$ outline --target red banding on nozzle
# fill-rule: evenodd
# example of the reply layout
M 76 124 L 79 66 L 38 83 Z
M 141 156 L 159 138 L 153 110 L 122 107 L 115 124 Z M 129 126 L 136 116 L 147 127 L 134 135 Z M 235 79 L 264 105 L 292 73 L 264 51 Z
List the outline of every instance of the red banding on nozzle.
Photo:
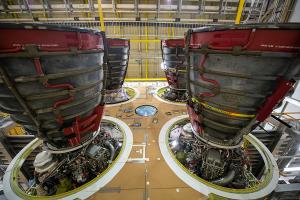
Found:
M 185 47 L 185 43 L 184 39 L 166 39 L 168 40 L 163 40 L 162 42 L 162 46 L 170 48 L 171 47 L 179 47 L 183 48 Z
M 274 108 L 285 96 L 293 86 L 295 82 L 294 80 L 286 80 L 280 79 L 282 80 L 278 80 L 278 85 L 272 95 L 267 98 L 263 106 L 257 115 L 256 120 L 260 122 L 263 122 L 270 114 Z
M 68 139 L 69 144 L 72 146 L 79 144 L 81 140 L 81 136 L 89 132 L 97 131 L 100 125 L 100 124 L 104 110 L 104 106 L 102 105 L 98 105 L 94 110 L 94 112 L 89 116 L 82 119 L 79 118 L 81 117 L 76 117 L 76 119 L 73 123 L 72 126 L 65 128 L 63 130 L 65 136 L 73 136 L 73 137 Z

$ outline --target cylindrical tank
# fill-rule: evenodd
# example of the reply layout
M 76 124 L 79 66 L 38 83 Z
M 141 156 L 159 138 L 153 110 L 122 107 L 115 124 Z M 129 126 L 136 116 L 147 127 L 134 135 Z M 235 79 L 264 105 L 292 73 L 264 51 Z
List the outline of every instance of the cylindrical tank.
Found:
M 98 129 L 103 112 L 103 96 L 101 92 L 103 88 L 103 71 L 102 66 L 103 62 L 104 50 L 103 42 L 105 38 L 103 33 L 85 29 L 67 27 L 63 26 L 38 24 L 0 24 L 0 111 L 11 114 L 12 119 L 23 126 L 28 131 L 41 137 L 53 149 L 71 148 L 78 145 L 92 137 L 92 133 Z
M 247 134 L 256 127 L 258 123 L 266 119 L 272 111 L 282 100 L 287 93 L 293 86 L 294 82 L 299 79 L 299 75 L 300 63 L 299 59 L 300 39 L 300 24 L 256 24 L 254 25 L 244 25 L 222 26 L 209 27 L 189 30 L 186 36 L 186 49 L 188 65 L 187 87 L 189 96 L 188 105 L 188 112 L 192 125 L 194 133 L 200 139 L 213 145 L 223 148 L 233 148 L 240 143 L 244 134 Z
M 165 72 L 166 77 L 170 88 L 174 90 L 182 90 L 184 93 L 186 90 L 186 67 L 185 63 L 184 44 L 184 39 L 166 39 L 168 40 L 163 40 L 161 43 L 162 56 L 163 60 L 163 69 Z
M 107 58 L 108 60 L 108 64 L 106 84 L 106 90 L 116 90 L 122 88 L 123 83 L 126 75 L 128 65 L 130 49 L 130 42 L 128 39 L 112 38 L 107 38 L 108 54 Z

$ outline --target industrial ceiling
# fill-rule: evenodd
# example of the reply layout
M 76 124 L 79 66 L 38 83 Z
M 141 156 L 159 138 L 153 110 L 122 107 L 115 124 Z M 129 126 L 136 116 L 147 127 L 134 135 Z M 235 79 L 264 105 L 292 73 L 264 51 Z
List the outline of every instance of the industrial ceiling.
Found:
M 101 14 L 103 16 L 106 35 L 109 37 L 128 38 L 131 42 L 131 52 L 127 76 L 127 80 L 132 79 L 163 79 L 164 74 L 160 67 L 161 62 L 160 41 L 167 38 L 182 38 L 187 29 L 212 24 L 230 24 L 234 23 L 239 5 L 239 0 L 157 0 L 113 0 L 111 1 L 105 0 L 9 0 L 2 0 L 0 8 L 0 22 L 37 22 L 62 24 L 85 28 L 100 29 Z M 289 0 L 285 1 L 281 0 L 272 1 L 264 0 L 247 0 L 244 5 L 243 12 L 241 14 L 241 22 L 286 22 L 292 10 L 295 0 Z

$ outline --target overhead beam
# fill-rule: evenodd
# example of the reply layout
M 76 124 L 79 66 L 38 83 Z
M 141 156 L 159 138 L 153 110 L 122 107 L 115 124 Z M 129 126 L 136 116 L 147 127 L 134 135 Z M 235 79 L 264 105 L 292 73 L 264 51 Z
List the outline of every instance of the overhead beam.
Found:
M 54 21 L 69 22 L 82 23 L 86 22 L 90 23 L 91 22 L 95 22 L 95 18 L 89 18 L 79 17 L 77 22 L 76 20 L 75 22 L 74 18 L 45 18 L 41 17 L 40 19 L 39 17 L 39 21 L 43 21 L 52 22 L 50 21 L 56 22 Z M 179 24 L 192 23 L 209 23 L 213 22 L 213 19 L 181 19 L 181 23 Z M 2 18 L 4 19 L 0 19 L 0 22 L 7 22 L 14 21 L 25 22 L 32 21 L 32 18 L 17 18 L 19 19 L 11 18 Z M 156 20 L 163 23 L 167 23 L 174 24 L 174 20 L 169 18 L 160 18 Z M 105 18 L 105 22 L 109 22 L 111 21 L 116 22 L 120 22 L 120 18 Z M 121 18 L 122 22 L 134 22 L 135 20 L 135 18 Z M 234 23 L 234 20 L 218 20 L 218 23 Z M 147 22 L 147 18 L 141 18 L 141 22 Z
M 157 4 L 138 4 L 138 12 L 144 11 L 145 12 L 151 12 L 156 13 Z M 130 12 L 135 11 L 136 6 L 135 5 L 137 4 L 118 4 L 118 11 L 123 9 L 123 12 Z M 182 5 L 181 11 L 186 13 L 193 12 L 199 12 L 199 5 Z M 172 5 L 160 4 L 160 11 L 163 12 L 163 11 L 170 12 L 177 12 L 177 5 Z M 72 8 L 75 12 L 75 10 L 80 10 L 80 12 L 84 12 L 88 7 L 89 5 L 82 3 L 80 4 L 72 4 Z M 219 6 L 211 6 L 207 5 L 209 6 L 205 6 L 205 12 L 214 12 L 218 13 L 219 9 Z M 51 4 L 52 6 L 53 11 L 57 11 L 60 9 L 65 9 L 66 5 L 64 4 Z M 103 12 L 111 12 L 111 11 L 113 7 L 111 3 L 109 4 L 102 4 Z M 42 10 L 43 6 L 39 4 L 31 4 L 30 7 L 32 11 L 38 10 Z M 16 11 L 20 10 L 20 5 L 8 5 L 9 10 L 12 11 Z M 227 7 L 227 11 L 235 12 L 235 14 L 238 7 L 234 6 Z M 94 8 L 97 8 L 98 4 L 94 4 Z M 244 9 L 246 10 L 244 11 L 249 11 L 249 7 Z M 3 6 L 0 6 L 0 9 L 3 9 Z M 137 1 L 139 0 L 134 0 Z

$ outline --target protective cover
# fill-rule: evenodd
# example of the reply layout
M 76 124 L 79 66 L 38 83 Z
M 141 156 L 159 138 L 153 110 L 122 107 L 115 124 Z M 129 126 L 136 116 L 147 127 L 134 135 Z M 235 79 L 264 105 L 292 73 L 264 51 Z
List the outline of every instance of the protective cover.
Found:
M 256 127 L 258 123 L 264 121 L 278 104 L 290 90 L 299 78 L 300 61 L 299 60 L 300 38 L 300 24 L 256 24 L 250 25 L 218 26 L 189 30 L 186 36 L 186 44 L 188 55 L 188 69 L 187 87 L 189 96 L 188 107 L 188 111 L 195 135 L 201 139 L 223 147 L 231 147 L 237 145 L 241 142 L 243 135 L 248 133 Z
M 98 129 L 102 117 L 103 105 L 103 96 L 101 92 L 103 88 L 103 69 L 102 69 L 104 50 L 103 41 L 105 39 L 103 33 L 84 29 L 40 24 L 5 24 L 0 24 L 0 111 L 11 114 L 12 119 L 23 126 L 28 131 L 42 138 L 51 146 L 58 149 L 78 145 L 92 136 L 92 133 Z

